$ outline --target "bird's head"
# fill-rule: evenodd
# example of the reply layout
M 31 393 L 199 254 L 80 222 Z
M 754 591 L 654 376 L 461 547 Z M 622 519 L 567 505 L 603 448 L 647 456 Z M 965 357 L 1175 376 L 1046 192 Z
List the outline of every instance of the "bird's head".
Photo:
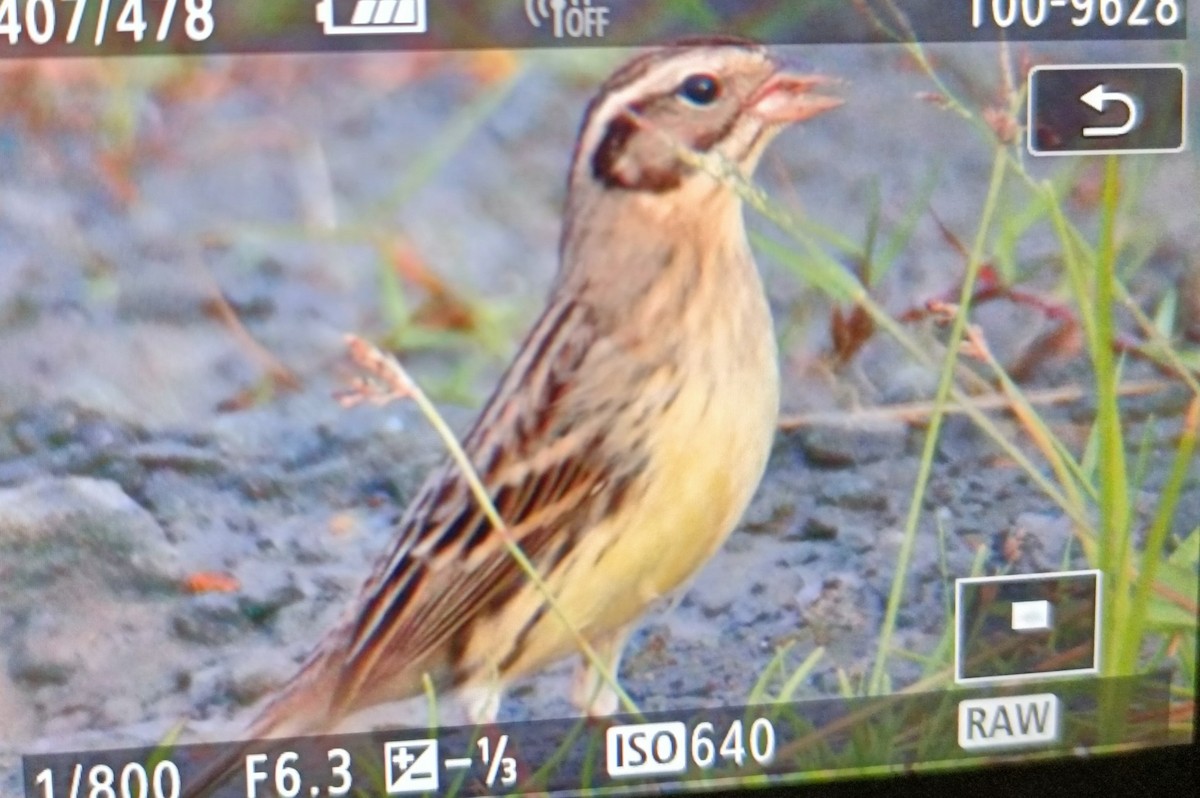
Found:
M 755 167 L 766 145 L 784 126 L 816 116 L 841 104 L 839 99 L 820 93 L 820 89 L 831 82 L 828 78 L 788 70 L 759 45 L 737 40 L 714 40 L 664 49 L 635 58 L 612 75 L 589 105 L 577 142 L 570 187 L 573 193 L 593 188 L 623 192 L 667 193 L 680 187 L 701 170 L 688 152 L 701 156 L 716 154 L 748 176 Z

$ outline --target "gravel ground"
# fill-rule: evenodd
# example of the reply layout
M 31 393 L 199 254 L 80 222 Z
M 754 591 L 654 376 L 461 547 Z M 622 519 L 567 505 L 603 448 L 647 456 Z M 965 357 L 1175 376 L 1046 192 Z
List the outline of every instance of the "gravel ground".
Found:
M 543 295 L 553 270 L 563 175 L 583 103 L 614 55 L 597 51 L 509 60 L 499 55 L 107 62 L 78 61 L 0 73 L 0 210 L 0 712 L 0 794 L 15 794 L 20 752 L 153 743 L 183 720 L 189 740 L 235 733 L 256 700 L 278 683 L 345 606 L 389 536 L 388 522 L 439 456 L 437 442 L 411 407 L 341 409 L 332 398 L 348 373 L 340 343 L 344 331 L 380 336 L 390 329 L 378 282 L 386 251 L 407 251 L 480 310 L 487 336 L 407 357 L 420 379 L 478 404 Z M 820 644 L 826 652 L 796 698 L 837 695 L 839 670 L 855 680 L 871 668 L 924 436 L 920 424 L 821 425 L 779 436 L 765 480 L 741 527 L 675 605 L 650 611 L 621 669 L 625 687 L 647 709 L 740 702 L 780 647 L 790 643 L 788 672 Z M 916 95 L 929 87 L 898 49 L 807 48 L 802 59 L 846 80 L 847 106 L 781 138 L 760 174 L 766 189 L 784 205 L 859 242 L 875 197 L 886 230 L 919 208 L 914 233 L 876 294 L 896 314 L 954 288 L 962 263 L 937 224 L 969 241 L 982 206 L 991 156 L 977 132 Z M 986 570 L 1045 571 L 1080 562 L 1064 515 L 972 425 L 951 417 L 937 453 L 894 645 L 921 655 L 933 653 L 946 628 L 948 591 L 984 549 Z M 828 347 L 829 301 L 763 258 L 783 347 L 785 411 L 836 411 L 927 397 L 935 379 L 877 335 L 848 369 L 834 374 L 819 357 Z M 1176 201 L 1200 183 L 1194 154 L 1154 160 L 1143 172 L 1157 189 L 1129 208 L 1129 230 L 1148 230 L 1153 254 L 1135 286 L 1149 307 L 1186 269 L 1182 253 L 1200 251 L 1194 208 Z M 1186 396 L 1170 392 L 1128 404 L 1132 440 L 1155 442 L 1138 520 L 1151 514 Z M 518 685 L 502 712 L 505 719 L 566 716 L 568 663 Z M 1047 329 L 1033 310 L 997 303 L 978 317 L 1001 356 L 1010 360 Z M 948 76 L 995 73 L 994 50 L 944 47 L 932 51 Z M 1086 381 L 1079 355 L 1044 362 L 1030 380 L 1045 385 Z M 1090 419 L 1086 406 L 1048 413 L 1065 440 L 1082 447 Z M 262 358 L 247 335 L 299 379 L 294 392 L 267 392 Z M 1055 239 L 1035 229 L 1016 250 L 1032 264 L 1047 258 Z M 1179 515 L 1179 535 L 1200 516 L 1200 485 L 1193 473 Z M 193 592 L 186 580 L 201 571 L 235 578 L 233 591 Z M 509 92 L 455 143 L 466 107 Z M 889 677 L 899 687 L 924 673 L 912 658 L 892 657 Z M 392 723 L 416 722 L 423 708 L 410 704 L 381 716 Z M 987 77 L 964 90 L 986 104 L 997 90 Z M 244 327 L 241 332 L 221 320 L 218 291 Z M 449 420 L 462 429 L 471 408 L 447 403 Z M 1055 280 L 1035 277 L 1031 289 L 1053 292 Z M 996 417 L 1007 436 L 1022 439 L 1011 420 Z M 1089 230 L 1094 216 L 1081 200 L 1079 222 Z M 1152 376 L 1134 363 L 1129 378 Z M 1143 61 L 1165 58 L 1149 45 Z

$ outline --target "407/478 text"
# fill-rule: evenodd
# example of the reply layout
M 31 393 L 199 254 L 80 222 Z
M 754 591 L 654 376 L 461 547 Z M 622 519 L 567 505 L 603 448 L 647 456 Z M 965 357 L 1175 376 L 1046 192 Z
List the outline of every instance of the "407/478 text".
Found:
M 1078 28 L 1101 27 L 1108 28 L 1124 27 L 1131 28 L 1170 27 L 1181 21 L 1184 0 L 972 0 L 971 23 L 974 29 L 989 27 L 1007 29 L 1014 26 L 1035 29 L 1069 14 L 1071 25 Z
M 156 2 L 141 0 L 0 0 L 0 43 L 46 45 L 51 43 L 72 45 L 89 41 L 97 47 L 103 46 L 107 39 L 140 42 L 151 39 L 157 42 L 167 41 L 180 27 L 187 39 L 194 42 L 207 41 L 215 32 L 214 0 L 163 0 Z

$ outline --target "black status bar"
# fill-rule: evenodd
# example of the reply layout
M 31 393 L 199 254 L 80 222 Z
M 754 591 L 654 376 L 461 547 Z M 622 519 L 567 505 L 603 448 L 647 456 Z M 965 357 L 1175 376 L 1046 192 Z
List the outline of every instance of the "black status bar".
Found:
M 986 690 L 974 689 L 693 710 L 608 718 L 548 720 L 430 729 L 415 729 L 241 743 L 220 743 L 29 755 L 22 758 L 26 798 L 115 794 L 78 788 L 128 782 L 155 787 L 131 794 L 177 796 L 201 781 L 209 766 L 226 775 L 209 798 L 248 798 L 274 794 L 319 797 L 365 794 L 426 796 L 570 793 L 596 788 L 652 788 L 685 783 L 737 783 L 738 779 L 823 773 L 822 779 L 922 763 L 961 763 L 1014 753 L 1064 756 L 1086 749 L 1169 745 L 1170 674 L 1163 672 L 1132 677 L 1047 680 Z
M 0 0 L 0 57 L 242 53 L 545 48 L 549 47 L 646 46 L 689 37 L 736 36 L 771 44 L 870 44 L 914 40 L 926 42 L 1133 40 L 1185 40 L 1187 0 L 823 0 Z

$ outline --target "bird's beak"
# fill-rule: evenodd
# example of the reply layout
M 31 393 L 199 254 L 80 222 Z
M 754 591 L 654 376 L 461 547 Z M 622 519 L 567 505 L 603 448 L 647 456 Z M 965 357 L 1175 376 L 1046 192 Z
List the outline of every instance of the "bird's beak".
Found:
M 769 124 L 788 124 L 808 119 L 842 105 L 844 101 L 840 98 L 818 93 L 816 89 L 840 82 L 835 79 L 823 76 L 799 74 L 780 70 L 766 80 L 749 99 L 747 106 L 749 112 Z

